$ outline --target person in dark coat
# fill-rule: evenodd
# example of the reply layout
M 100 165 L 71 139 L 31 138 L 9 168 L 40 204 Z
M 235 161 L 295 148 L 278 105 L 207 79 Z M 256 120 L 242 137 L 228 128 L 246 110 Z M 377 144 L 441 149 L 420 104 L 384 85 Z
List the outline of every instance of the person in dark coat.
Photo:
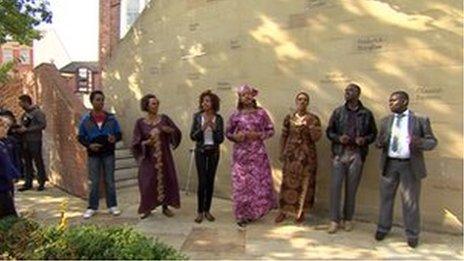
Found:
M 32 188 L 34 173 L 33 163 L 37 172 L 37 179 L 39 184 L 38 191 L 41 191 L 45 189 L 45 184 L 48 179 L 46 173 L 42 153 L 42 133 L 46 126 L 46 117 L 42 110 L 37 105 L 33 105 L 32 98 L 28 95 L 21 95 L 19 98 L 19 104 L 24 111 L 24 113 L 21 117 L 20 123 L 20 127 L 15 130 L 17 133 L 21 134 L 22 140 L 22 149 L 25 166 L 25 183 L 18 191 L 24 191 Z
M 15 209 L 13 196 L 14 188 L 14 180 L 19 178 L 19 172 L 16 167 L 13 163 L 11 159 L 11 150 L 9 146 L 7 138 L 7 134 L 9 127 L 9 120 L 3 116 L 0 116 L 0 219 L 7 216 L 17 216 L 17 213 Z
M 9 127 L 5 141 L 7 141 L 9 149 L 12 162 L 20 173 L 20 177 L 18 178 L 23 178 L 23 167 L 21 149 L 22 146 L 21 141 L 21 136 L 16 130 L 21 127 L 17 122 L 15 117 L 13 113 L 9 110 L 4 108 L 0 108 L 0 116 L 4 116 L 9 122 L 10 127 Z
M 361 93 L 361 89 L 357 84 L 350 83 L 345 89 L 345 104 L 335 109 L 330 118 L 326 132 L 328 138 L 332 143 L 332 169 L 330 191 L 330 216 L 331 222 L 327 233 L 335 233 L 341 225 L 347 231 L 352 230 L 353 226 L 352 220 L 354 215 L 355 209 L 356 193 L 361 179 L 363 167 L 368 151 L 368 146 L 375 141 L 377 130 L 374 117 L 371 111 L 363 105 L 359 99 Z M 341 214 L 341 201 L 342 187 L 345 182 L 345 191 L 343 209 Z

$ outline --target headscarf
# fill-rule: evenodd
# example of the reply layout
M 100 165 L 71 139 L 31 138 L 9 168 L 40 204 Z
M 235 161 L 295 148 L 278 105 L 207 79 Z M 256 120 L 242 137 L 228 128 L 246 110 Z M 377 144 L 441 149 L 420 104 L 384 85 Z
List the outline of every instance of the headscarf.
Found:
M 242 95 L 242 94 L 247 92 L 251 92 L 253 98 L 254 97 L 258 95 L 258 90 L 253 87 L 252 87 L 249 85 L 245 84 L 240 86 L 237 88 L 237 94 Z

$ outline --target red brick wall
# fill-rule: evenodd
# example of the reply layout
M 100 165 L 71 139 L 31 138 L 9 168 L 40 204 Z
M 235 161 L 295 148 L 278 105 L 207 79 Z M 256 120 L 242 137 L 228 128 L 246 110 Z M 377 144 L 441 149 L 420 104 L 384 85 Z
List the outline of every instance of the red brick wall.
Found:
M 46 115 L 47 119 L 47 127 L 44 133 L 43 154 L 46 166 L 46 170 L 51 183 L 74 195 L 85 198 L 88 194 L 87 177 L 87 156 L 85 150 L 77 141 L 77 129 L 81 116 L 86 110 L 79 99 L 69 87 L 66 79 L 62 77 L 56 67 L 51 64 L 41 64 L 32 72 L 16 74 L 9 83 L 0 87 L 0 99 L 1 105 L 13 111 L 17 119 L 24 111 L 18 106 L 18 97 L 23 94 L 27 94 L 31 95 L 35 103 L 41 107 Z
M 34 75 L 32 71 L 27 71 L 29 72 L 18 73 L 13 76 L 11 80 L 7 84 L 0 86 L 0 106 L 4 107 L 10 110 L 14 113 L 17 119 L 24 111 L 19 107 L 18 101 L 18 97 L 23 94 L 27 94 L 31 96 L 35 102 L 37 100 L 38 94 L 38 90 L 35 83 Z
M 121 0 L 100 0 L 99 9 L 100 14 L 99 19 L 99 58 L 100 72 L 104 67 L 107 60 L 111 55 L 117 45 L 119 40 L 120 30 L 120 6 Z M 102 86 L 99 83 L 98 86 Z
M 44 157 L 48 167 L 48 174 L 52 183 L 72 194 L 82 197 L 87 197 L 87 158 L 85 150 L 77 141 L 77 127 L 79 123 L 81 115 L 86 111 L 83 105 L 67 86 L 67 82 L 60 74 L 56 67 L 51 64 L 40 64 L 35 70 L 37 87 L 40 91 L 40 95 L 42 107 L 47 118 L 47 126 L 44 137 Z

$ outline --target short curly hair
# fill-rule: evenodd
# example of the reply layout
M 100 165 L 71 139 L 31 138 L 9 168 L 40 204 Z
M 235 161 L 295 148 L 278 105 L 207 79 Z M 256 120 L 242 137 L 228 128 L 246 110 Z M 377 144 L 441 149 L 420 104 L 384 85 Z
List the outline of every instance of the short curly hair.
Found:
M 153 98 L 154 98 L 159 101 L 157 97 L 153 94 L 148 94 L 144 96 L 143 96 L 140 102 L 141 110 L 147 112 L 148 112 L 149 100 Z
M 310 100 L 310 98 L 309 94 L 303 91 L 300 91 L 300 93 L 299 91 L 295 97 L 296 100 L 300 95 L 304 95 L 307 99 L 309 103 Z
M 220 98 L 210 90 L 205 90 L 207 91 L 202 92 L 199 97 L 199 109 L 202 110 L 202 103 L 204 98 L 208 96 L 210 97 L 212 105 L 212 107 L 215 112 L 219 111 L 220 107 Z

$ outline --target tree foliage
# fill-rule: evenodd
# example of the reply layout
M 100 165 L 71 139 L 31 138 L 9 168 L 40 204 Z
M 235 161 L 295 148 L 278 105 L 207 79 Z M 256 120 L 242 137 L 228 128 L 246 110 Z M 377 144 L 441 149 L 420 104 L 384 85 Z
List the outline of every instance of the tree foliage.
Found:
M 48 0 L 0 0 L 0 44 L 4 43 L 9 40 L 16 41 L 22 44 L 30 45 L 32 41 L 41 37 L 40 32 L 35 28 L 40 24 L 44 22 L 47 23 L 51 23 L 52 15 L 51 11 L 49 9 L 49 4 Z
M 37 40 L 41 38 L 41 33 L 35 28 L 42 23 L 51 23 L 52 15 L 51 11 L 49 9 L 49 4 L 48 0 L 0 0 L 0 45 L 8 41 L 15 41 L 27 45 L 31 45 L 33 40 Z M 0 85 L 9 80 L 8 72 L 14 67 L 14 62 L 0 64 Z

